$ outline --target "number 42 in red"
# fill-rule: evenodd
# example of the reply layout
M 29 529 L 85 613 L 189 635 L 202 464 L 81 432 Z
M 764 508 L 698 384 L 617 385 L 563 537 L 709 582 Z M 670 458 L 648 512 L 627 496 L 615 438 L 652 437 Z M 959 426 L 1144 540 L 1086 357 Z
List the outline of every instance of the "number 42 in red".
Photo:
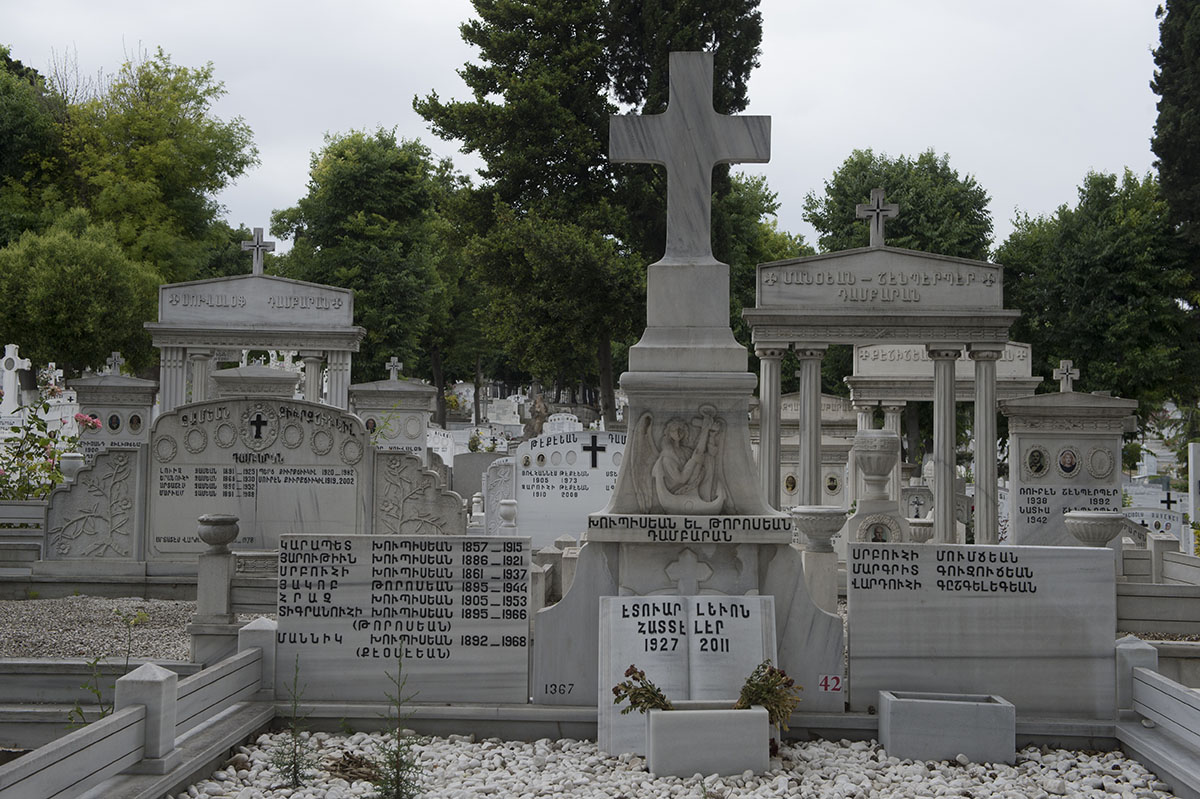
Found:
M 822 675 L 819 679 L 818 684 L 822 692 L 842 692 L 842 677 L 838 675 Z

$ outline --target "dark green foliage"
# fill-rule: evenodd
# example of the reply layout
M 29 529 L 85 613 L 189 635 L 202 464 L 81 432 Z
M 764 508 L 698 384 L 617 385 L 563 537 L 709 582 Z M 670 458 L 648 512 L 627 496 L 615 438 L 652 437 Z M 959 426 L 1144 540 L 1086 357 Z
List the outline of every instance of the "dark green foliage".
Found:
M 819 231 L 818 245 L 822 253 L 867 246 L 870 240 L 867 220 L 856 218 L 856 204 L 869 202 L 871 188 L 885 188 L 887 202 L 900 205 L 899 216 L 886 222 L 886 245 L 937 254 L 982 260 L 987 259 L 992 227 L 986 191 L 969 175 L 961 177 L 950 165 L 948 155 L 938 156 L 930 149 L 914 159 L 904 156 L 890 158 L 867 149 L 854 151 L 825 184 L 824 193 L 809 192 L 804 201 L 804 218 Z
M 312 156 L 308 194 L 293 207 L 272 214 L 271 233 L 295 240 L 291 252 L 270 262 L 275 272 L 289 277 L 353 289 L 355 293 L 355 322 L 368 330 L 352 373 L 356 381 L 381 379 L 381 365 L 393 354 L 408 364 L 415 362 L 421 336 L 425 334 L 438 285 L 437 266 L 443 254 L 435 205 L 439 181 L 451 180 L 448 172 L 434 162 L 427 148 L 415 141 L 397 141 L 393 132 L 381 129 L 369 134 L 357 131 L 328 137 L 324 149 Z
M 0 295 L 6 299 L 0 305 L 0 340 L 21 342 L 22 354 L 37 363 L 55 362 L 70 372 L 101 366 L 112 351 L 120 350 L 133 368 L 143 368 L 154 361 L 149 335 L 141 325 L 155 316 L 158 276 L 149 265 L 129 259 L 110 226 L 92 224 L 84 210 L 75 208 L 44 233 L 27 232 L 0 252 Z
M 1023 214 L 1016 219 L 1014 232 L 995 254 L 1005 269 L 1005 306 L 1022 310 L 1022 316 L 1012 328 L 1012 338 L 1031 343 L 1035 359 L 1034 372 L 1048 379 L 1061 358 L 1073 360 L 1082 373 L 1074 388 L 1079 391 L 1108 390 L 1119 396 L 1139 399 L 1141 418 L 1172 397 L 1195 400 L 1200 388 L 1196 367 L 1198 334 L 1196 313 L 1185 301 L 1193 285 L 1156 180 L 1150 174 L 1140 179 L 1127 170 L 1122 176 L 1089 172 L 1080 188 L 1077 207 L 1061 206 L 1053 215 L 1033 218 Z
M 1200 3 L 1196 0 L 1168 0 L 1157 10 L 1160 21 L 1160 43 L 1154 54 L 1156 69 L 1150 88 L 1159 96 L 1158 113 L 1151 145 L 1155 155 L 1162 195 L 1168 203 L 1172 222 L 1177 225 L 1192 249 L 1192 270 L 1200 276 L 1200 140 Z

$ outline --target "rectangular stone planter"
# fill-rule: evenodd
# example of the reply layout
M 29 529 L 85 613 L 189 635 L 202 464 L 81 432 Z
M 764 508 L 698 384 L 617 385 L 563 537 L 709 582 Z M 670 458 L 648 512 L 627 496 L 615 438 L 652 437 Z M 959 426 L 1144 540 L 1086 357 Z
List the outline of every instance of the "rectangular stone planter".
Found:
M 951 760 L 962 753 L 973 762 L 1015 763 L 1015 706 L 996 695 L 955 694 L 879 691 L 879 742 L 891 757 L 915 760 Z
M 674 703 L 674 711 L 650 710 L 647 714 L 646 761 L 648 770 L 658 776 L 690 777 L 694 774 L 738 775 L 747 770 L 763 774 L 769 767 L 769 748 L 770 728 L 767 710 L 760 706 L 737 710 L 731 709 L 733 700 L 722 702 L 714 701 L 687 700 Z

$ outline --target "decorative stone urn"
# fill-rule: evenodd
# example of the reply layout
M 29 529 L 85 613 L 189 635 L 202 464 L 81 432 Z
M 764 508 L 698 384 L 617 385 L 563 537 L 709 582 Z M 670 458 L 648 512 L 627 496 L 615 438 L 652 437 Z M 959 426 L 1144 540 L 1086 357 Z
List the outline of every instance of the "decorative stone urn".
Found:
M 912 518 L 907 519 L 909 530 L 909 540 L 914 543 L 925 543 L 932 539 L 934 532 L 932 519 Z
M 859 430 L 854 439 L 853 449 L 855 460 L 862 473 L 866 485 L 865 500 L 880 499 L 887 499 L 887 484 L 900 453 L 900 440 L 895 432 L 879 429 Z
M 65 483 L 74 483 L 79 471 L 85 466 L 85 457 L 82 453 L 74 452 L 68 452 L 62 454 L 60 458 L 59 467 L 64 477 Z
M 198 517 L 197 534 L 203 542 L 209 545 L 209 554 L 226 554 L 230 552 L 228 545 L 236 539 L 239 533 L 238 521 L 239 517 L 225 514 L 206 514 Z
M 1094 547 L 1106 547 L 1110 541 L 1118 536 L 1127 523 L 1127 519 L 1123 513 L 1112 511 L 1069 511 L 1063 515 L 1067 529 L 1082 545 Z
M 795 506 L 790 511 L 797 529 L 807 537 L 807 550 L 811 552 L 833 552 L 832 538 L 840 531 L 847 519 L 847 511 L 839 506 L 818 506 Z

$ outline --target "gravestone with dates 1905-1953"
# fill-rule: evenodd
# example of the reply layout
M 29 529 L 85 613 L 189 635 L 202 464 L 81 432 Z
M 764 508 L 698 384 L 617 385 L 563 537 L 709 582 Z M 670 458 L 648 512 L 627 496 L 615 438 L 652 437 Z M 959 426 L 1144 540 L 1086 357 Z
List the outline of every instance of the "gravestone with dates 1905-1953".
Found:
M 601 608 L 600 597 L 772 597 L 779 664 L 803 686 L 805 709 L 835 711 L 843 708 L 843 693 L 819 689 L 821 675 L 842 673 L 841 620 L 816 608 L 807 593 L 798 553 L 791 548 L 791 519 L 770 507 L 760 486 L 750 447 L 748 412 L 755 379 L 747 370 L 747 352 L 733 337 L 728 321 L 728 266 L 712 258 L 710 236 L 711 176 L 715 164 L 742 161 L 763 162 L 769 158 L 769 117 L 725 117 L 712 106 L 713 58 L 707 53 L 671 53 L 669 67 L 669 100 L 665 114 L 645 117 L 613 117 L 610 134 L 612 160 L 664 164 L 668 189 L 666 247 L 663 259 L 647 268 L 647 326 L 641 339 L 629 352 L 629 370 L 620 379 L 628 399 L 628 442 L 607 506 L 590 515 L 572 586 L 561 602 L 538 613 L 533 658 L 533 700 L 545 704 L 588 704 L 610 689 L 608 666 L 598 652 L 598 630 L 614 620 L 612 606 Z M 734 698 L 747 674 L 740 666 L 722 670 L 717 680 Z
M 1060 379 L 1060 392 L 1005 400 L 999 407 L 1008 419 L 1010 466 L 1008 542 L 1023 545 L 1078 546 L 1078 542 L 1068 533 L 1062 514 L 1070 510 L 1118 510 L 1122 507 L 1121 468 L 1122 434 L 1136 430 L 1136 401 L 1073 391 L 1070 383 L 1078 374 L 1067 361 L 1055 375 Z

